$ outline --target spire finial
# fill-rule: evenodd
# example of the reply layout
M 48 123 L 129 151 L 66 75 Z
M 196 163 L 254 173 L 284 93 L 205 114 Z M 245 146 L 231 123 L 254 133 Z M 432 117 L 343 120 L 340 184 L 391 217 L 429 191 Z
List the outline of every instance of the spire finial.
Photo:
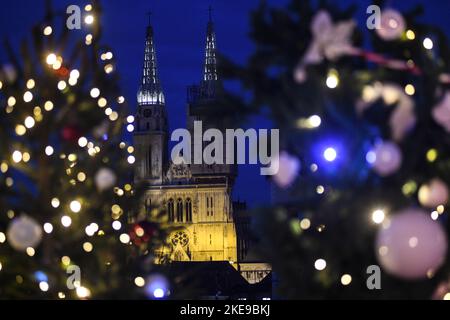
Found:
M 150 27 L 151 23 L 151 17 L 152 13 L 150 9 L 147 13 L 148 17 L 148 24 Z

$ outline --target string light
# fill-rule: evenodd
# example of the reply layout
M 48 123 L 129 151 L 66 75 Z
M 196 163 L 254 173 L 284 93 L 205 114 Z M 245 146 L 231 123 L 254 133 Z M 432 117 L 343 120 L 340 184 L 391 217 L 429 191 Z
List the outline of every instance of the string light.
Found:
M 305 218 L 301 220 L 300 225 L 301 229 L 306 230 L 310 228 L 311 224 L 310 220 L 307 218 Z
M 44 231 L 49 234 L 53 231 L 53 225 L 50 223 L 45 223 L 43 227 Z
M 84 20 L 86 24 L 91 25 L 94 21 L 94 16 L 92 15 L 87 15 Z
M 109 115 L 109 119 L 112 121 L 116 121 L 117 120 L 119 116 L 117 112 L 115 111 L 114 111 Z
M 31 90 L 32 89 L 35 87 L 35 83 L 34 79 L 29 79 L 26 84 L 26 87 Z
M 71 262 L 71 261 L 70 257 L 66 256 L 64 256 L 61 258 L 61 262 L 64 266 L 68 266 Z
M 9 167 L 7 163 L 3 162 L 0 165 L 0 170 L 2 173 L 6 173 L 8 171 Z
M 54 106 L 52 102 L 50 101 L 46 101 L 44 105 L 44 109 L 47 111 L 51 111 L 52 110 Z
M 67 87 L 67 83 L 63 80 L 59 81 L 57 86 L 60 91 L 61 89 L 61 91 L 65 89 Z
M 28 102 L 27 103 L 31 101 L 33 99 L 33 95 L 30 91 L 26 91 L 23 96 L 23 98 L 24 102 Z
M 438 153 L 436 149 L 431 149 L 427 151 L 426 157 L 428 162 L 433 162 L 437 159 Z
M 415 38 L 415 34 L 414 31 L 410 30 L 408 30 L 407 29 L 406 34 L 407 39 L 412 40 L 416 39 Z
M 93 88 L 90 90 L 90 94 L 92 98 L 97 98 L 100 94 L 100 90 L 97 88 Z
M 439 216 L 439 213 L 436 211 L 432 211 L 430 215 L 433 220 L 437 220 Z
M 333 89 L 337 87 L 339 83 L 339 80 L 337 71 L 335 69 L 331 69 L 327 75 L 326 84 L 328 88 Z
M 128 156 L 127 160 L 129 164 L 134 164 L 135 162 L 135 157 L 133 155 L 129 155 L 131 156 Z
M 130 238 L 128 234 L 124 233 L 122 233 L 119 237 L 120 242 L 124 244 L 128 244 L 130 242 Z
M 439 214 L 443 214 L 445 209 L 444 205 L 439 205 L 436 209 Z
M 316 187 L 316 193 L 319 194 L 323 194 L 325 190 L 323 186 L 321 185 L 320 185 Z
M 19 163 L 22 159 L 22 153 L 20 151 L 16 150 L 17 151 L 14 151 L 12 155 L 12 159 L 15 163 Z
M 133 115 L 129 115 L 127 118 L 127 122 L 129 123 L 133 123 L 135 119 Z
M 46 63 L 49 65 L 54 65 L 56 63 L 57 59 L 56 55 L 54 53 L 50 53 L 47 57 L 46 59 Z
M 28 152 L 24 152 L 22 155 L 22 159 L 26 164 L 30 159 L 31 157 L 29 153 Z
M 51 26 L 46 26 L 43 31 L 43 34 L 46 36 L 48 36 L 52 34 L 52 30 L 53 31 Z
M 423 45 L 425 49 L 431 50 L 433 47 L 433 41 L 429 38 L 428 37 L 423 40 Z
M 113 221 L 112 226 L 114 230 L 120 230 L 121 226 L 121 222 L 116 220 L 117 221 Z
M 373 222 L 377 224 L 380 224 L 384 221 L 385 217 L 385 212 L 383 210 L 379 209 L 378 209 L 372 212 L 372 218 Z
M 86 45 L 90 45 L 92 44 L 92 40 L 93 38 L 92 34 L 87 34 L 85 38 L 85 43 Z
M 83 243 L 83 250 L 87 252 L 91 252 L 93 250 L 93 246 L 90 242 L 87 242 Z
M 342 275 L 341 280 L 341 284 L 345 286 L 349 285 L 351 283 L 352 279 L 351 275 L 347 274 L 343 274 L 345 275 Z
M 324 157 L 326 161 L 331 162 L 335 160 L 337 156 L 337 153 L 335 149 L 331 147 L 327 147 L 329 148 L 326 148 L 323 154 Z
M 98 106 L 102 108 L 106 106 L 107 104 L 107 100 L 105 98 L 101 97 L 98 101 Z
M 108 74 L 114 71 L 114 68 L 112 64 L 107 64 L 106 66 L 105 64 L 104 70 L 106 74 Z
M 91 293 L 89 289 L 85 287 L 79 287 L 76 289 L 76 293 L 79 298 L 84 299 L 90 297 Z
M 30 129 L 35 126 L 35 121 L 33 117 L 29 116 L 25 119 L 24 123 L 27 128 Z
M 48 283 L 44 281 L 41 281 L 39 284 L 39 286 L 40 290 L 44 292 L 48 291 L 49 287 Z
M 117 99 L 117 102 L 120 104 L 124 103 L 125 99 L 123 96 L 119 96 Z
M 68 216 L 63 216 L 61 219 L 61 224 L 65 227 L 69 227 L 71 225 L 72 221 L 72 219 Z
M 81 211 L 81 207 L 82 207 L 80 202 L 78 200 L 74 200 L 72 201 L 71 201 L 70 205 L 69 205 L 72 212 L 77 213 Z
M 48 145 L 45 149 L 45 153 L 47 156 L 51 156 L 54 152 L 54 151 L 53 147 L 49 146 Z
M 317 259 L 314 264 L 315 269 L 319 271 L 321 271 L 325 269 L 326 267 L 326 261 L 323 259 Z
M 0 232 L 0 243 L 4 243 L 6 240 L 6 235 L 2 232 Z
M 8 98 L 7 103 L 9 107 L 13 107 L 16 103 L 16 101 L 15 97 L 12 96 Z
M 78 140 L 78 145 L 81 147 L 86 147 L 88 143 L 88 142 L 87 138 L 83 137 L 80 137 Z
M 129 132 L 133 132 L 134 130 L 134 125 L 132 124 L 128 124 L 127 127 L 127 131 Z
M 138 278 L 137 276 L 134 280 L 135 285 L 139 287 L 143 287 L 145 286 L 145 282 L 144 278 L 139 276 Z
M 84 10 L 88 12 L 92 10 L 92 5 L 91 4 L 87 4 L 84 8 Z
M 26 132 L 26 127 L 23 125 L 18 125 L 15 127 L 15 131 L 18 136 L 21 136 L 25 134 Z
M 405 93 L 408 95 L 414 95 L 415 91 L 415 89 L 413 85 L 411 84 L 407 84 L 404 89 Z
M 80 182 L 84 182 L 86 179 L 86 174 L 84 172 L 80 172 L 77 174 L 77 178 Z

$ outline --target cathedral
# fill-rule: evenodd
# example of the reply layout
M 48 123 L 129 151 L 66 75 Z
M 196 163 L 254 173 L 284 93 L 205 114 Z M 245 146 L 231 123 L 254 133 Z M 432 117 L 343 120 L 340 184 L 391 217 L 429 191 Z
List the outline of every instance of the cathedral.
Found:
M 168 142 L 170 135 L 168 131 L 168 115 L 166 110 L 164 93 L 158 75 L 153 28 L 149 23 L 146 33 L 144 60 L 142 79 L 137 95 L 137 110 L 135 118 L 134 144 L 136 160 L 134 178 L 136 183 L 144 183 L 146 187 L 144 202 L 146 206 L 162 206 L 165 210 L 169 223 L 177 227 L 167 240 L 168 246 L 160 251 L 169 256 L 170 261 L 187 262 L 225 262 L 240 273 L 249 283 L 258 283 L 270 273 L 270 265 L 250 260 L 247 262 L 249 241 L 245 236 L 249 221 L 244 212 L 245 203 L 233 202 L 232 193 L 237 174 L 236 165 L 218 164 L 211 165 L 203 164 L 174 164 L 169 157 Z M 203 76 L 198 85 L 189 86 L 187 92 L 187 113 L 186 118 L 187 128 L 192 134 L 194 121 L 201 121 L 205 129 L 212 127 L 204 116 L 204 108 L 214 108 L 214 102 L 222 91 L 222 83 L 217 71 L 216 40 L 211 14 L 207 26 L 205 56 Z

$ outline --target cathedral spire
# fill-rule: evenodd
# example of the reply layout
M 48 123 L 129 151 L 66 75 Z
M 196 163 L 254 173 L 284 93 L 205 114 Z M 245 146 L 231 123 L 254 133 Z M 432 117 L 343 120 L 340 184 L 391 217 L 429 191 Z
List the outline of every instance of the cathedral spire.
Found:
M 150 19 L 152 13 L 149 13 L 149 20 L 146 33 L 145 49 L 144 54 L 144 61 L 142 79 L 140 87 L 137 95 L 137 99 L 139 106 L 161 104 L 159 105 L 164 105 L 164 97 L 158 75 L 157 70 L 156 52 L 155 51 L 153 36 L 153 30 Z
M 207 26 L 206 44 L 205 57 L 204 72 L 203 81 L 213 81 L 218 80 L 217 68 L 216 51 L 216 41 L 213 22 L 212 19 L 212 9 L 210 5 L 209 10 L 209 20 Z

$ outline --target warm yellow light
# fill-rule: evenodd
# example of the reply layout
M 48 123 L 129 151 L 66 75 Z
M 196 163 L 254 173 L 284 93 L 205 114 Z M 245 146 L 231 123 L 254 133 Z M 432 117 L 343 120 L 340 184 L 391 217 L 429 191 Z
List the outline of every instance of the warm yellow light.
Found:
M 77 178 L 80 182 L 84 182 L 86 179 L 86 174 L 84 172 L 80 172 L 77 174 Z
M 33 117 L 29 116 L 25 119 L 24 123 L 25 125 L 28 129 L 29 129 L 33 127 L 34 127 L 35 123 L 35 121 Z
M 112 109 L 108 107 L 108 108 L 105 109 L 105 115 L 109 116 L 112 112 Z
M 41 115 L 42 113 L 42 111 L 40 107 L 39 106 L 35 106 L 33 110 L 33 113 L 36 117 Z
M 0 243 L 4 243 L 6 240 L 6 235 L 2 232 L 0 232 Z
M 84 299 L 90 297 L 91 293 L 89 289 L 84 287 L 79 287 L 76 289 L 76 293 L 77 295 L 80 299 Z
M 12 187 L 14 183 L 14 181 L 11 177 L 7 177 L 9 178 L 6 178 L 5 183 L 7 187 Z
M 407 29 L 406 34 L 407 39 L 412 40 L 416 39 L 415 38 L 415 34 L 414 31 L 410 30 L 408 30 Z
M 16 101 L 15 97 L 12 96 L 8 98 L 7 103 L 9 107 L 13 107 L 16 103 Z
M 54 65 L 57 60 L 57 58 L 55 54 L 53 53 L 51 53 L 47 56 L 46 61 L 48 65 Z
M 85 6 L 84 10 L 89 12 L 90 11 L 92 10 L 92 6 L 93 5 L 89 4 Z
M 106 65 L 105 65 L 104 69 L 105 73 L 109 74 L 110 73 L 114 71 L 114 68 L 112 64 L 108 64 Z
M 135 229 L 135 232 L 138 237 L 140 237 L 144 236 L 145 233 L 143 228 L 139 227 Z
M 29 153 L 28 152 L 24 152 L 22 155 L 22 159 L 25 163 L 29 162 L 29 161 L 31 157 Z
M 65 227 L 69 227 L 71 225 L 72 221 L 72 219 L 68 216 L 63 216 L 61 219 L 61 224 Z
M 333 69 L 329 71 L 326 81 L 326 84 L 328 88 L 333 89 L 337 87 L 339 83 L 339 81 L 338 74 L 336 70 Z
M 52 27 L 50 26 L 46 26 L 43 31 L 43 34 L 46 36 L 48 36 L 52 34 Z
M 444 295 L 443 300 L 448 300 L 446 301 L 450 300 L 450 292 L 448 292 Z
M 75 86 L 77 83 L 77 79 L 72 77 L 70 79 L 69 77 L 68 84 L 71 86 Z
M 26 84 L 26 87 L 31 90 L 32 89 L 35 87 L 35 83 L 34 79 L 29 79 Z
M 105 54 L 105 58 L 108 60 L 112 59 L 113 57 L 113 53 L 109 51 L 110 52 L 106 52 Z
M 116 111 L 114 111 L 109 115 L 109 119 L 112 121 L 116 121 L 118 119 L 119 115 Z
M 90 45 L 92 42 L 93 37 L 92 34 L 87 34 L 85 38 L 85 43 L 86 45 Z
M 383 210 L 379 209 L 378 209 L 372 212 L 372 219 L 374 223 L 379 224 L 383 222 L 385 218 L 385 214 Z
M 12 155 L 12 159 L 15 163 L 19 163 L 22 159 L 22 153 L 20 151 L 16 150 L 17 151 L 14 151 Z
M 352 277 L 348 274 L 344 274 L 343 276 L 342 274 L 341 280 L 341 284 L 345 286 L 349 285 L 351 282 L 352 281 Z
M 73 162 L 77 160 L 77 158 L 76 154 L 69 154 L 68 159 L 69 161 Z
M 26 132 L 26 127 L 22 125 L 18 125 L 15 127 L 15 131 L 18 136 L 21 136 L 25 134 Z
M 145 285 L 145 281 L 144 278 L 139 276 L 140 277 L 136 277 L 134 280 L 135 285 L 139 287 L 143 287 Z
M 60 91 L 61 89 L 61 91 L 65 89 L 67 87 L 67 83 L 63 80 L 59 81 L 57 86 Z
M 53 108 L 53 103 L 50 101 L 46 101 L 44 105 L 44 109 L 47 111 L 51 111 Z
M 326 267 L 326 261 L 323 259 L 317 259 L 314 264 L 315 269 L 319 271 L 321 271 L 325 269 Z
M 130 238 L 128 234 L 124 233 L 122 233 L 119 238 L 119 239 L 121 243 L 128 244 L 130 242 Z
M 445 209 L 444 205 L 440 205 L 436 207 L 438 208 L 436 209 L 439 214 L 443 214 L 445 210 Z
M 68 266 L 71 262 L 71 261 L 70 257 L 66 256 L 63 256 L 61 259 L 62 264 L 66 266 Z
M 134 147 L 133 146 L 129 146 L 127 149 L 128 154 L 129 153 L 133 153 L 134 151 Z
M 3 85 L 2 81 L 0 81 L 0 89 L 2 89 Z
M 101 97 L 102 98 L 99 98 L 98 102 L 98 106 L 102 108 L 106 106 L 107 104 L 107 100 L 105 98 Z
M 81 211 L 81 207 L 82 207 L 80 202 L 77 200 L 75 200 L 70 203 L 70 208 L 72 212 L 77 213 Z
M 35 254 L 35 252 L 34 248 L 30 247 L 27 247 L 26 250 L 27 255 L 32 256 L 36 255 Z
M 406 94 L 409 95 L 414 95 L 415 91 L 415 89 L 413 85 L 411 84 L 407 84 L 404 89 Z
M 58 296 L 60 299 L 64 299 L 66 297 L 64 293 L 62 292 L 58 292 Z
M 0 165 L 0 170 L 2 173 L 6 173 L 8 171 L 9 167 L 7 163 L 3 162 Z
M 306 230 L 310 228 L 311 224 L 310 220 L 307 218 L 305 218 L 301 220 L 300 225 L 301 229 Z
M 83 245 L 83 247 L 84 251 L 89 252 L 91 252 L 93 249 L 93 245 L 89 242 L 85 242 Z
M 94 22 L 94 16 L 92 15 L 87 15 L 84 20 L 86 24 L 90 25 L 91 24 Z
M 320 185 L 316 187 L 316 190 L 317 194 L 323 194 L 325 190 L 323 186 L 321 185 Z
M 426 157 L 429 162 L 433 162 L 437 159 L 438 153 L 436 149 L 431 149 L 427 151 Z

